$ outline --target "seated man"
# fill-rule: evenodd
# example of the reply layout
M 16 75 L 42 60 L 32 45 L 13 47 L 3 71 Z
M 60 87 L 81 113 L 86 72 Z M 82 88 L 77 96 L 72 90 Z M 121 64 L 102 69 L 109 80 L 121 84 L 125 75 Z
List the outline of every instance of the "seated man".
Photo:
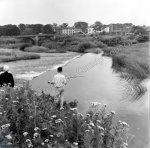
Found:
M 11 86 L 9 87 L 14 87 L 14 79 L 12 74 L 8 72 L 9 70 L 9 66 L 5 65 L 3 67 L 3 71 L 4 71 L 0 76 L 0 86 L 3 86 L 5 84 Z

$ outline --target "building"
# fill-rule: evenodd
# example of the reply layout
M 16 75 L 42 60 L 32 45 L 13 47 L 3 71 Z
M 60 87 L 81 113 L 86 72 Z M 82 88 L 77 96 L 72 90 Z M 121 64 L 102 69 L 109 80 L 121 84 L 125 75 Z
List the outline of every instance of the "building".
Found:
M 73 27 L 66 27 L 68 28 L 63 28 L 62 30 L 62 34 L 67 35 L 72 35 L 76 33 L 82 32 L 82 29 L 78 29 Z
M 125 35 L 129 33 L 130 33 L 132 26 L 125 25 L 121 24 L 110 24 L 109 27 L 109 32 L 112 34 Z

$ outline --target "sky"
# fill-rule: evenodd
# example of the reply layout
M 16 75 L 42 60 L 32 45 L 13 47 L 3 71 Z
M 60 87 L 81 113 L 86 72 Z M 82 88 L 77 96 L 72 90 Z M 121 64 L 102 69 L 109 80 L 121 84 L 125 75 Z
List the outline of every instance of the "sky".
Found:
M 94 22 L 99 21 L 102 23 L 107 25 L 113 23 L 132 23 L 135 25 L 144 25 L 149 26 L 150 24 L 149 14 L 150 0 L 0 0 L 0 25 L 12 24 L 16 24 L 17 25 L 21 23 L 28 24 L 37 24 L 37 23 L 45 25 L 45 24 L 49 24 L 58 23 L 56 24 L 60 25 L 63 23 L 68 23 L 69 26 L 73 26 L 75 22 L 82 21 L 86 22 L 90 25 L 96 23 Z

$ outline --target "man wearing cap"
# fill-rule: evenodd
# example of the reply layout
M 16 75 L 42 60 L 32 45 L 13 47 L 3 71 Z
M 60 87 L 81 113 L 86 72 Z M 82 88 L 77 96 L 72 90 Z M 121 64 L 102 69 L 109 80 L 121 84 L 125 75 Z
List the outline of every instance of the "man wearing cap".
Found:
M 11 86 L 9 87 L 14 87 L 14 79 L 12 74 L 8 72 L 9 70 L 9 66 L 8 65 L 4 65 L 3 67 L 3 71 L 4 71 L 0 76 L 0 86 L 3 86 L 5 84 Z

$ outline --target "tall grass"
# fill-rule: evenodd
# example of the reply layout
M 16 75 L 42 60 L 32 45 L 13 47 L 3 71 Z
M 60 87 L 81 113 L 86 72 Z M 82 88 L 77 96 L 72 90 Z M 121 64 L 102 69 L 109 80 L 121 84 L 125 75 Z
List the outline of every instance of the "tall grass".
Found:
M 18 50 L 4 49 L 0 49 L 0 62 L 7 62 L 21 60 L 35 59 L 39 59 L 40 57 L 40 55 L 32 53 L 33 54 L 29 53 L 22 52 Z
M 115 54 L 112 58 L 113 62 L 112 67 L 116 69 L 121 71 L 124 70 L 135 78 L 142 80 L 147 79 L 145 78 L 150 78 L 150 73 L 149 56 L 149 43 L 142 43 L 144 44 L 139 44 L 132 46 L 128 48 L 126 48 Z

